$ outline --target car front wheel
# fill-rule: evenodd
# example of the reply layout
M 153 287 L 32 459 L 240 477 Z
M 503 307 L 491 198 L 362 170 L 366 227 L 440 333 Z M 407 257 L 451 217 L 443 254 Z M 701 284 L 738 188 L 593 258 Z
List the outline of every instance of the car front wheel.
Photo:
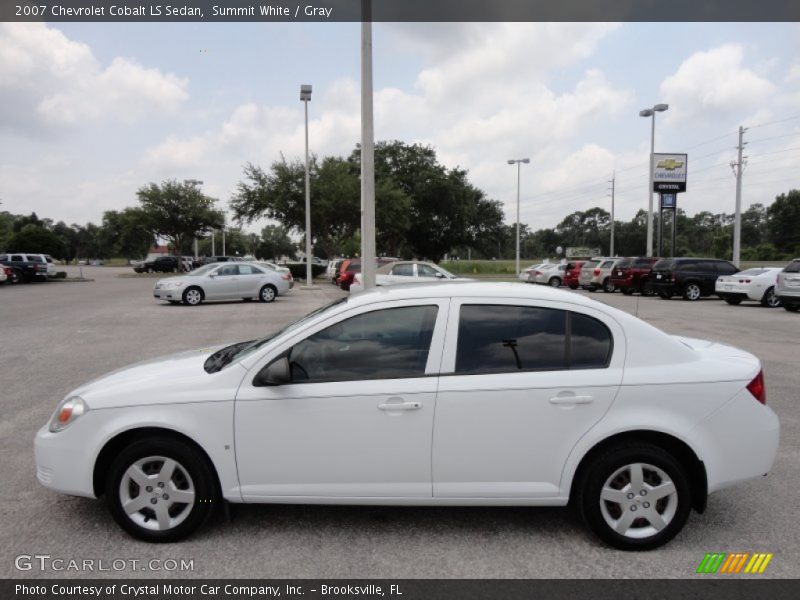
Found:
M 554 277 L 549 280 L 548 284 L 552 287 L 556 287 L 556 288 L 561 286 L 561 279 L 557 277 Z
M 185 538 L 205 523 L 219 499 L 216 482 L 212 469 L 206 460 L 190 445 L 180 440 L 161 438 L 147 438 L 132 443 L 121 452 L 111 466 L 106 484 L 106 499 L 113 517 L 122 528 L 135 537 L 150 542 L 173 542 Z
M 201 289 L 194 287 L 192 287 L 185 290 L 182 299 L 184 304 L 192 306 L 195 306 L 201 303 L 203 299 L 203 295 Z
M 590 529 L 609 545 L 625 550 L 650 550 L 667 543 L 681 530 L 687 520 L 691 507 L 690 488 L 685 470 L 673 456 L 659 447 L 644 443 L 630 443 L 613 448 L 596 457 L 582 469 L 583 475 L 578 483 L 576 505 L 584 521 Z
M 684 288 L 683 295 L 684 299 L 690 301 L 694 301 L 698 300 L 701 296 L 701 289 L 699 285 L 695 283 L 688 283 Z

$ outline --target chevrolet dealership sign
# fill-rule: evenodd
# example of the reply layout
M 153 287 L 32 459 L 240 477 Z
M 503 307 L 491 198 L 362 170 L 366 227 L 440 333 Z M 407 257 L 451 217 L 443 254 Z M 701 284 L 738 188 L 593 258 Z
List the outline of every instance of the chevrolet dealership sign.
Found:
M 687 154 L 654 154 L 653 191 L 658 192 L 686 192 L 687 167 Z

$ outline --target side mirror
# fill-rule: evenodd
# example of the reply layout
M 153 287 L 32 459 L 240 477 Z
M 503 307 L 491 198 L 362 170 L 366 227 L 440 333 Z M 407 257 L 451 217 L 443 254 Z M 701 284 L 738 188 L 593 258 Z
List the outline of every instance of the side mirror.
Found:
M 441 273 L 437 272 L 435 276 L 437 279 L 441 279 L 445 278 L 445 275 Z
M 257 387 L 274 386 L 291 383 L 291 375 L 289 362 L 287 356 L 282 356 L 269 364 L 260 371 L 255 377 L 252 384 Z
M 208 276 L 210 278 L 215 278 L 217 275 L 217 273 L 209 273 Z

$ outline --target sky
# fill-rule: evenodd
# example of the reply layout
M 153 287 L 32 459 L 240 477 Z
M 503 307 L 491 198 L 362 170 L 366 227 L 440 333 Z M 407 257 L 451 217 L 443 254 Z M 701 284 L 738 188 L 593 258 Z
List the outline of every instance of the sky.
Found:
M 742 207 L 758 202 L 769 204 L 777 194 L 800 187 L 800 23 L 449 23 L 374 24 L 373 30 L 375 138 L 432 145 L 445 165 L 467 169 L 471 182 L 504 205 L 508 223 L 515 222 L 517 172 L 507 159 L 529 157 L 532 163 L 521 166 L 520 220 L 534 229 L 556 226 L 568 213 L 597 206 L 611 210 L 610 181 L 615 174 L 615 218 L 626 221 L 646 205 L 651 120 L 638 117 L 641 109 L 668 102 L 669 110 L 656 116 L 656 152 L 688 152 L 688 191 L 677 201 L 690 215 L 699 211 L 734 212 L 735 180 L 729 163 L 735 160 L 739 126 L 747 127 Z M 314 85 L 309 110 L 310 151 L 320 156 L 349 154 L 360 139 L 360 23 L 0 23 L 0 210 L 75 223 L 100 222 L 103 212 L 137 204 L 136 189 L 153 181 L 196 179 L 225 209 L 248 161 L 267 168 L 274 160 L 302 158 L 304 142 L 303 106 L 299 99 L 300 84 Z M 244 226 L 254 232 L 266 222 Z

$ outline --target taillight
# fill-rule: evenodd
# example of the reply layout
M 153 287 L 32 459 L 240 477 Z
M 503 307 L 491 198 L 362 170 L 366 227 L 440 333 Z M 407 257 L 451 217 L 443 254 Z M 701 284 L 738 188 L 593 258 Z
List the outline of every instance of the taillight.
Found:
M 594 276 L 599 276 L 601 271 L 599 268 L 595 268 L 593 272 Z
M 751 382 L 746 386 L 748 390 L 754 397 L 757 401 L 765 405 L 766 405 L 766 393 L 763 373 L 762 369 Z
M 292 279 L 292 275 L 291 273 L 287 273 L 281 276 L 283 280 L 291 281 Z
M 676 280 L 677 278 L 677 272 L 675 271 L 671 271 L 670 273 L 670 277 L 672 280 Z

